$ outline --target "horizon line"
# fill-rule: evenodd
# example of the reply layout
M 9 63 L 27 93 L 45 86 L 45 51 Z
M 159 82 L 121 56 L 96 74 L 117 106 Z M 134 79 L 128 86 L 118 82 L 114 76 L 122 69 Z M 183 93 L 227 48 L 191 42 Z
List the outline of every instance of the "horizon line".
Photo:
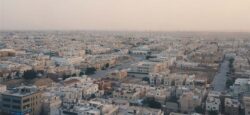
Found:
M 229 31 L 225 30 L 226 31 L 220 30 L 128 30 L 116 29 L 112 30 L 108 29 L 107 30 L 101 29 L 32 29 L 34 30 L 28 29 L 8 29 L 4 30 L 0 29 L 0 32 L 9 32 L 11 31 L 16 32 L 35 31 L 33 32 L 38 31 L 36 32 L 41 31 L 45 32 L 54 31 L 73 31 L 71 32 L 76 31 L 74 32 L 81 31 L 90 31 L 95 32 L 93 31 L 100 32 L 202 32 L 207 33 L 205 32 L 212 33 L 250 33 L 250 31 L 236 31 L 238 30 L 233 31 Z

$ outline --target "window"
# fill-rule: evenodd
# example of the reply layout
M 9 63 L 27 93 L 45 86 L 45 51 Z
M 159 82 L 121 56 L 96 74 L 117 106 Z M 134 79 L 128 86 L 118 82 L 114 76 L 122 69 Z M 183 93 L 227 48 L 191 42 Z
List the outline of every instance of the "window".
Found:
M 21 107 L 16 105 L 13 105 L 12 108 L 15 109 L 21 109 Z
M 29 108 L 30 106 L 30 104 L 26 104 L 28 105 L 23 106 L 23 109 Z
M 8 102 L 12 101 L 8 98 L 3 98 L 3 101 Z
M 10 108 L 10 105 L 8 104 L 3 104 L 3 107 Z
M 30 100 L 30 98 L 26 98 L 28 99 L 24 99 L 23 102 L 24 103 L 31 101 Z
M 21 100 L 13 99 L 12 102 L 17 103 L 21 103 Z

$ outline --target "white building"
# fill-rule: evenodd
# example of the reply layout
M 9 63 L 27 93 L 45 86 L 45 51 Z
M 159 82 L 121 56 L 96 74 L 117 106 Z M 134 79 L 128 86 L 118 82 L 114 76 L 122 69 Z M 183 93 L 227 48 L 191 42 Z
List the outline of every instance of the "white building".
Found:
M 221 105 L 220 99 L 215 97 L 209 96 L 208 95 L 206 102 L 206 111 L 219 111 L 220 109 L 220 103 Z
M 71 105 L 67 105 L 62 107 L 60 111 L 60 115 L 69 115 L 66 113 L 69 113 L 79 115 L 112 115 L 117 112 L 119 107 L 112 104 L 107 103 L 103 102 L 95 101 L 87 101 L 89 102 L 83 101 L 84 102 L 79 101 L 78 103 Z
M 232 87 L 231 87 L 233 91 L 233 93 L 236 97 L 237 96 L 241 93 L 243 93 L 249 91 L 250 91 L 250 79 L 246 78 L 237 78 L 234 83 Z
M 150 48 L 146 46 L 142 46 L 140 47 L 139 47 L 130 51 L 131 54 L 140 55 L 146 55 L 150 53 Z
M 142 107 L 137 107 L 132 106 L 125 108 L 121 108 L 119 109 L 119 113 L 116 115 L 164 115 L 164 112 L 159 109 L 155 109 Z

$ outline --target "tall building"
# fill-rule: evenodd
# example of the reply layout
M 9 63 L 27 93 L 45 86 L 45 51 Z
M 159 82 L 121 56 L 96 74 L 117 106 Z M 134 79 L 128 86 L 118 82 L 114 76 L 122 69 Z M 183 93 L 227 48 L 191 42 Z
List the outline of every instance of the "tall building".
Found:
M 38 91 L 36 86 L 21 86 L 12 90 L 8 90 L 2 93 L 2 114 L 5 115 L 39 115 L 41 111 L 41 93 Z

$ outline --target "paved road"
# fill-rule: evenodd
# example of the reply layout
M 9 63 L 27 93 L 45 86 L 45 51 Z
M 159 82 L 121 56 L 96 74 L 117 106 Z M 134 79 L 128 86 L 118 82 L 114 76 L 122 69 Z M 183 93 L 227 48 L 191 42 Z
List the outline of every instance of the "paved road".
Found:
M 229 62 L 228 60 L 224 60 L 220 67 L 219 71 L 215 76 L 213 80 L 212 85 L 214 89 L 214 91 L 216 91 L 223 92 L 226 88 L 227 72 L 229 72 L 229 68 L 228 66 Z

